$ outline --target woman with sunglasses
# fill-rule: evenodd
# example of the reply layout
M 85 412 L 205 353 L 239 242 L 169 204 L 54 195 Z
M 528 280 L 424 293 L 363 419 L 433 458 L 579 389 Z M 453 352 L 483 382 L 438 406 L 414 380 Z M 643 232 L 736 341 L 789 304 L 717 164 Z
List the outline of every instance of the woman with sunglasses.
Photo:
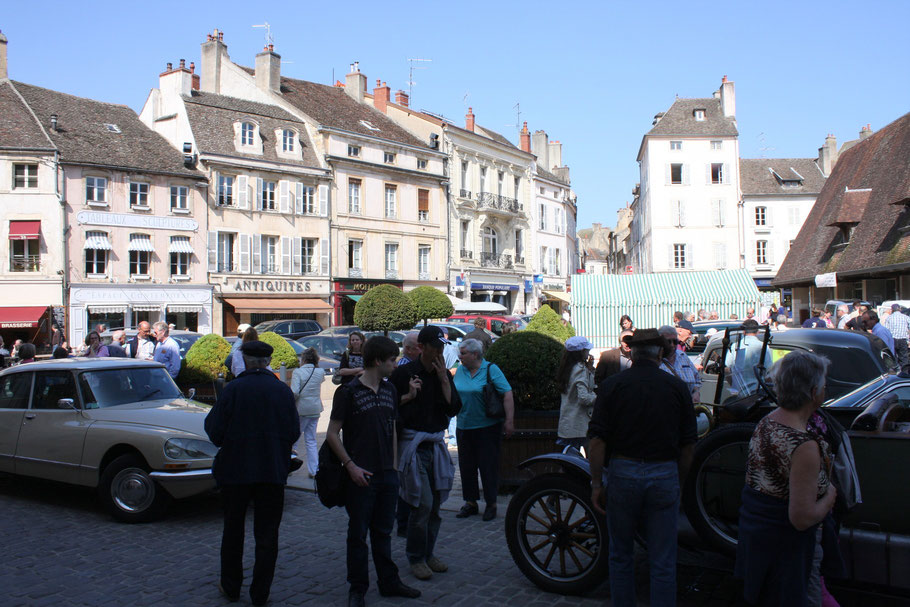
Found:
M 110 355 L 107 346 L 102 343 L 100 335 L 97 331 L 91 331 L 86 337 L 85 342 L 87 349 L 84 356 L 89 357 L 109 357 Z

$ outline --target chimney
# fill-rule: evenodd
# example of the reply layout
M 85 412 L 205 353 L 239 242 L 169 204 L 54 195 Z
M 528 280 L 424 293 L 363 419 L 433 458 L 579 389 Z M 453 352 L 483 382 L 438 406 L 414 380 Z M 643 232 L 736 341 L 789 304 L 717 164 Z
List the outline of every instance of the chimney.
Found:
M 562 160 L 561 156 L 562 146 L 559 141 L 553 141 L 548 144 L 548 157 L 550 166 L 544 168 L 550 171 L 552 167 L 562 167 Z
M 597 222 L 593 222 L 592 224 L 593 230 L 600 230 L 602 226 L 602 224 Z
M 402 90 L 398 90 L 396 93 L 396 103 L 401 106 L 405 107 L 409 107 L 409 95 Z
M 818 164 L 825 177 L 829 176 L 837 160 L 838 152 L 836 139 L 833 134 L 828 134 L 822 147 L 819 148 L 819 157 Z
M 201 64 L 200 68 L 201 76 L 201 90 L 206 92 L 217 93 L 221 93 L 221 79 L 222 59 L 228 60 L 227 47 L 223 42 L 223 33 L 216 28 L 213 34 L 207 34 L 207 40 L 202 44 L 201 55 Z
M 173 96 L 178 98 L 181 97 L 186 97 L 191 94 L 193 75 L 187 67 L 184 59 L 180 59 L 179 67 L 174 69 L 172 63 L 167 63 L 165 71 L 159 75 L 159 88 L 166 98 Z M 172 107 L 163 113 L 171 113 Z
M 465 129 L 473 132 L 475 128 L 475 116 L 473 113 L 472 107 L 469 107 L 468 112 L 465 117 L 466 119 L 466 124 Z
M 361 73 L 359 67 L 359 62 L 355 62 L 350 65 L 351 69 L 346 76 L 345 93 L 359 103 L 363 102 L 365 92 L 367 87 L 366 80 L 366 76 Z
M 256 55 L 254 78 L 257 87 L 264 91 L 280 93 L 280 83 L 281 79 L 280 68 L 280 55 L 274 52 L 274 48 L 272 44 L 268 44 L 263 51 Z
M 194 62 L 191 62 L 189 68 L 191 75 L 192 84 L 191 85 L 193 90 L 200 90 L 200 76 L 195 73 L 195 66 Z
M 863 140 L 867 138 L 873 134 L 873 130 L 871 128 L 871 124 L 868 124 L 862 128 L 859 134 L 859 140 Z
M 720 89 L 720 99 L 723 116 L 728 117 L 735 118 L 735 100 L 734 83 L 728 80 L 726 75 L 724 75 Z
M 569 167 L 565 166 L 554 166 L 551 171 L 560 179 L 565 183 L 570 183 Z
M 387 106 L 390 100 L 390 90 L 387 84 L 383 83 L 377 78 L 373 94 L 373 101 L 375 109 L 376 109 L 386 114 Z
M 548 160 L 549 152 L 548 136 L 546 132 L 542 130 L 536 130 L 532 137 L 532 151 L 537 157 L 537 162 L 538 166 L 542 166 L 545 170 L 549 170 L 550 164 Z
M 527 122 L 525 121 L 522 128 L 520 132 L 520 146 L 521 150 L 530 153 L 531 151 L 531 138 L 530 133 L 527 127 Z
M 8 68 L 7 53 L 8 39 L 0 30 L 0 79 L 8 78 Z

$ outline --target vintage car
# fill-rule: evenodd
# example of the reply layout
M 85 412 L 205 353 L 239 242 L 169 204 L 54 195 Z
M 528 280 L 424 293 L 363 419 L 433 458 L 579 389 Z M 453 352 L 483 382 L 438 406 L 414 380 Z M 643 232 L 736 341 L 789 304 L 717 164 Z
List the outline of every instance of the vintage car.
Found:
M 149 521 L 162 516 L 169 501 L 214 490 L 215 484 L 211 469 L 217 449 L 208 439 L 202 425 L 209 408 L 185 398 L 160 363 L 121 358 L 72 358 L 18 365 L 0 372 L 0 471 L 96 488 L 102 504 L 115 519 L 128 523 Z

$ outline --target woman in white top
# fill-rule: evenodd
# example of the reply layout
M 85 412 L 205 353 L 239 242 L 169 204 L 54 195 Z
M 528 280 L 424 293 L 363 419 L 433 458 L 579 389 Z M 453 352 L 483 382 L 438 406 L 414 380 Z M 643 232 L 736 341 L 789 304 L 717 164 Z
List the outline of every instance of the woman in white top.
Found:
M 596 397 L 593 371 L 591 367 L 592 360 L 589 354 L 592 345 L 585 337 L 573 336 L 565 342 L 566 349 L 557 372 L 557 380 L 561 393 L 560 412 L 557 435 L 557 444 L 561 446 L 571 446 L 579 450 L 587 447 L 587 430 Z
M 233 355 L 231 357 L 231 372 L 234 378 L 238 377 L 241 373 L 245 371 L 245 363 L 238 346 L 238 348 L 233 351 Z M 248 327 L 241 336 L 241 344 L 250 341 L 258 341 L 258 332 L 252 327 Z
M 318 422 L 323 409 L 323 404 L 321 398 L 321 385 L 325 378 L 325 370 L 318 367 L 319 357 L 317 351 L 313 348 L 309 348 L 300 355 L 301 365 L 292 373 L 291 389 L 295 396 L 297 409 L 300 420 L 301 438 L 304 442 L 306 449 L 306 460 L 309 477 L 314 478 L 318 465 L 318 453 L 316 435 Z M 297 443 L 292 450 L 297 454 Z

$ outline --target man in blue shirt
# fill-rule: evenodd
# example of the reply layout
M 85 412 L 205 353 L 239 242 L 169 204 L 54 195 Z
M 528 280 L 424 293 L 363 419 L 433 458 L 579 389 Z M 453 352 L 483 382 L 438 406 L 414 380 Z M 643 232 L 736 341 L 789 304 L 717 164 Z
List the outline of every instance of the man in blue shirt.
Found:
M 879 322 L 879 318 L 877 312 L 873 310 L 866 310 L 862 316 L 862 325 L 865 330 L 870 332 L 883 340 L 888 347 L 892 354 L 895 354 L 895 348 L 893 336 L 890 331 Z
M 882 323 L 890 332 L 894 341 L 894 345 L 895 353 L 899 363 L 902 368 L 910 362 L 910 357 L 908 357 L 908 337 L 910 337 L 910 317 L 902 313 L 900 304 L 894 303 L 891 307 L 892 312 Z
M 154 360 L 163 364 L 171 377 L 176 379 L 180 371 L 181 365 L 181 358 L 178 344 L 175 340 L 169 337 L 169 328 L 166 322 L 158 321 L 153 326 L 157 342 L 153 356 Z

